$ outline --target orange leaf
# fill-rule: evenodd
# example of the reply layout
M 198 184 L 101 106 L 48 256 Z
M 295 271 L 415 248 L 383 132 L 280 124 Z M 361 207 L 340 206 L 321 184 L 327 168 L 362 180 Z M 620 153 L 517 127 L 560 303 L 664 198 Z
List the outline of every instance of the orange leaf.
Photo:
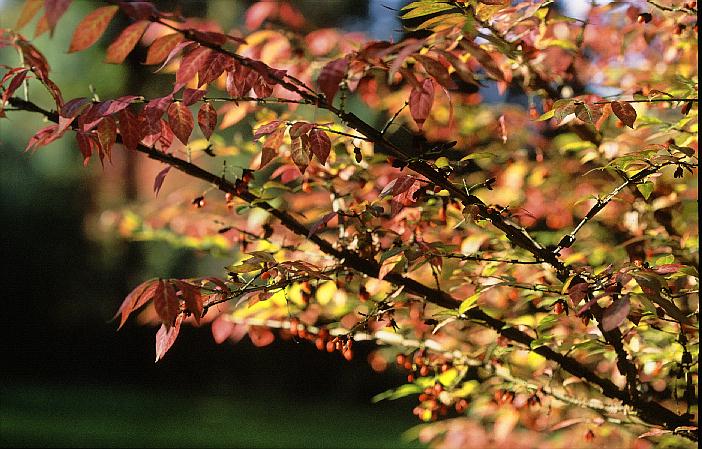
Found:
M 169 35 L 161 36 L 155 40 L 148 49 L 145 64 L 149 65 L 161 63 L 170 53 L 175 47 L 179 43 L 184 39 L 183 35 L 179 33 L 174 33 Z
M 108 47 L 105 63 L 121 64 L 127 56 L 134 48 L 146 29 L 150 22 L 146 21 L 138 21 L 125 28 L 114 42 Z
M 101 37 L 110 21 L 120 7 L 112 5 L 99 8 L 89 14 L 79 23 L 74 32 L 68 52 L 70 53 L 83 50 L 91 46 Z
M 22 28 L 28 23 L 29 23 L 36 14 L 43 4 L 43 0 L 27 0 L 24 4 L 23 8 L 17 21 L 15 27 L 16 31 Z

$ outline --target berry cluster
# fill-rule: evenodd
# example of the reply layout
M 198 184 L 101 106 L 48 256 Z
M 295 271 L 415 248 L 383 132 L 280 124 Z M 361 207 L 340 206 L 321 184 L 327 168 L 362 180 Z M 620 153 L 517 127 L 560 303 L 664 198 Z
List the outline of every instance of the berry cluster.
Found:
M 335 336 L 331 336 L 328 328 L 320 328 L 316 333 L 310 332 L 306 326 L 300 322 L 297 318 L 294 317 L 289 320 L 289 334 L 293 337 L 314 342 L 316 348 L 321 351 L 332 353 L 336 351 L 341 353 L 347 361 L 353 360 L 353 340 L 352 336 L 345 335 Z

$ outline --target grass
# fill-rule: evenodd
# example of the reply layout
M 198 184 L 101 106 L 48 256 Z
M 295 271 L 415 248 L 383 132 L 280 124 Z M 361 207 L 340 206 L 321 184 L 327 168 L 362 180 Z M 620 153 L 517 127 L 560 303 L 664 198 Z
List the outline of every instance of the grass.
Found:
M 314 403 L 249 393 L 221 396 L 202 394 L 195 391 L 177 391 L 153 390 L 117 387 L 35 385 L 3 385 L 0 390 L 0 444 L 5 446 L 42 447 L 173 447 L 324 448 L 399 448 L 423 447 L 417 442 L 403 439 L 402 433 L 414 423 L 408 408 L 405 415 L 383 404 L 363 406 L 336 402 Z

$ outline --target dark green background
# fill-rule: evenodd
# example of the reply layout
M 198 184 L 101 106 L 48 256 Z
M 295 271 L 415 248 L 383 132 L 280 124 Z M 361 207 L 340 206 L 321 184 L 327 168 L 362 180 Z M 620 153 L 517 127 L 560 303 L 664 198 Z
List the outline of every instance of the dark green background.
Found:
M 154 329 L 129 323 L 119 334 L 110 318 L 130 288 L 150 276 L 190 276 L 201 274 L 202 258 L 186 250 L 172 248 L 160 243 L 130 243 L 115 239 L 101 240 L 85 234 L 85 216 L 105 206 L 94 193 L 103 173 L 97 160 L 85 170 L 70 138 L 51 145 L 32 155 L 21 152 L 30 136 L 44 124 L 35 115 L 11 112 L 0 123 L 0 224 L 4 265 L 1 296 L 2 362 L 0 400 L 0 445 L 15 446 L 354 447 L 419 447 L 401 434 L 418 423 L 411 412 L 415 399 L 371 405 L 371 396 L 401 383 L 403 374 L 392 370 L 383 375 L 374 374 L 364 361 L 370 347 L 357 345 L 357 359 L 348 364 L 337 354 L 319 353 L 308 343 L 278 342 L 265 349 L 253 348 L 247 340 L 234 346 L 213 344 L 209 328 L 185 328 L 164 361 L 154 364 Z M 98 3 L 75 0 L 52 38 L 44 35 L 32 42 L 48 56 L 53 78 L 61 87 L 66 99 L 90 95 L 89 84 L 105 99 L 133 92 L 148 95 L 166 89 L 137 62 L 144 56 L 136 51 L 125 66 L 107 66 L 98 62 L 117 29 L 113 24 L 99 44 L 82 53 L 65 55 L 75 24 Z M 362 29 L 369 23 L 364 2 L 305 2 L 297 2 L 311 22 Z M 206 2 L 182 2 L 184 13 L 216 17 L 226 28 L 240 21 L 245 2 L 223 0 Z M 0 1 L 0 27 L 12 27 L 22 2 Z M 30 97 L 47 107 L 51 103 L 39 87 L 31 84 Z M 0 64 L 18 65 L 16 53 L 0 48 Z M 35 21 L 22 32 L 31 38 Z M 162 9 L 168 10 L 174 2 L 160 2 Z M 133 195 L 125 184 L 123 200 Z

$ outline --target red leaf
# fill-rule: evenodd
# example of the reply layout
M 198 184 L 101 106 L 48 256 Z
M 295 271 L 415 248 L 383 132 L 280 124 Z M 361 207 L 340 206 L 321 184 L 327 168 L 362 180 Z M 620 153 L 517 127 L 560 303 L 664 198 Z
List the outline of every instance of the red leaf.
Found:
M 316 222 L 312 225 L 308 233 L 308 238 L 314 235 L 321 229 L 325 227 L 330 220 L 334 218 L 338 214 L 335 212 L 331 212 L 326 214 Z
M 162 119 L 160 120 L 161 128 L 161 133 L 158 139 L 154 144 L 154 147 L 160 151 L 165 152 L 169 149 L 172 144 L 173 139 L 174 135 L 170 127 L 167 122 Z
M 168 95 L 166 96 L 153 99 L 148 102 L 143 109 L 141 114 L 149 120 L 158 123 L 159 119 L 161 118 L 173 101 L 173 95 Z
M 171 283 L 167 281 L 159 280 L 153 299 L 155 309 L 163 324 L 168 328 L 172 326 L 179 312 L 179 303 L 175 289 Z
M 310 158 L 309 141 L 309 137 L 305 134 L 300 136 L 291 138 L 291 155 L 293 161 L 298 168 L 301 174 L 303 175 L 309 163 Z
M 186 106 L 189 106 L 201 100 L 206 94 L 206 90 L 194 89 L 186 88 L 183 93 L 183 101 Z
M 266 82 L 262 76 L 259 76 L 253 84 L 254 95 L 258 98 L 266 98 L 270 96 L 273 91 L 273 87 Z
M 478 45 L 463 38 L 460 43 L 464 49 L 480 63 L 486 71 L 489 74 L 495 79 L 504 81 L 505 77 L 504 73 L 489 53 Z
M 155 178 L 153 187 L 156 195 L 157 196 L 162 186 L 166 176 L 171 168 L 171 166 L 169 165 L 160 171 Z
M 599 105 L 589 104 L 582 103 L 577 105 L 575 109 L 575 113 L 577 118 L 587 123 L 595 124 L 602 115 L 602 110 Z
M 278 5 L 274 2 L 262 1 L 254 4 L 245 12 L 245 25 L 250 30 L 254 30 L 260 27 L 261 24 L 270 16 L 277 12 Z
M 318 129 L 312 129 L 309 134 L 310 145 L 311 151 L 322 165 L 325 164 L 330 153 L 331 147 L 331 142 L 326 132 Z
M 136 151 L 138 145 L 142 138 L 143 129 L 140 125 L 140 121 L 136 115 L 127 109 L 124 109 L 118 112 L 119 125 L 119 129 L 123 145 L 129 150 Z
M 105 63 L 121 64 L 127 56 L 134 48 L 146 29 L 150 22 L 143 20 L 134 23 L 125 28 L 114 42 L 107 48 Z
M 182 103 L 183 102 L 175 101 L 168 109 L 168 121 L 171 129 L 177 138 L 186 146 L 194 126 L 194 121 L 193 116 L 189 108 Z
M 215 80 L 223 74 L 225 70 L 233 66 L 233 60 L 230 56 L 217 52 L 213 51 L 208 54 L 207 59 L 203 62 L 198 70 L 198 88 Z
M 86 167 L 92 154 L 94 148 L 97 149 L 97 144 L 88 134 L 81 132 L 76 132 L 75 134 L 76 140 L 78 144 L 79 149 L 84 159 L 82 164 Z
M 237 64 L 236 64 L 234 69 L 227 74 L 226 89 L 231 97 L 238 97 L 246 95 L 251 89 L 254 81 L 258 78 L 258 74 L 254 73 L 250 68 Z
M 161 63 L 184 38 L 182 34 L 178 33 L 173 33 L 158 38 L 152 43 L 148 49 L 145 64 L 149 65 Z
M 602 322 L 602 327 L 605 332 L 611 331 L 621 325 L 628 315 L 630 308 L 630 302 L 628 297 L 623 297 L 616 300 L 608 307 L 603 311 Z
M 4 107 L 4 105 L 10 96 L 19 88 L 26 77 L 29 69 L 24 68 L 12 69 L 18 71 L 14 73 L 16 73 L 8 85 L 3 92 L 2 97 L 2 103 L 0 103 L 0 112 Z M 5 80 L 4 76 L 2 82 L 0 82 L 0 86 L 4 85 Z M 9 72 L 6 76 L 10 75 Z
M 128 107 L 132 102 L 141 97 L 135 96 L 125 96 L 113 100 L 109 100 L 95 104 L 86 112 L 80 116 L 79 122 L 83 131 L 88 131 L 94 128 L 102 118 L 118 112 Z
M 634 127 L 634 123 L 637 117 L 636 111 L 631 104 L 625 102 L 615 101 L 611 103 L 612 110 L 617 117 L 627 126 L 633 129 Z
M 300 11 L 294 7 L 292 5 L 290 2 L 282 2 L 279 7 L 279 16 L 282 22 L 287 25 L 293 28 L 301 28 L 305 23 L 304 17 Z
M 99 123 L 97 127 L 97 135 L 100 147 L 101 154 L 107 157 L 110 162 L 111 160 L 111 150 L 116 141 L 117 129 L 116 121 L 111 117 L 108 116 L 103 118 Z
M 281 120 L 275 120 L 263 125 L 259 126 L 255 131 L 253 135 L 254 139 L 257 139 L 262 136 L 270 134 L 277 130 L 282 122 Z
M 41 52 L 38 51 L 35 47 L 25 40 L 21 38 L 17 40 L 17 46 L 21 49 L 25 67 L 30 67 L 34 73 L 36 73 L 39 79 L 43 82 L 48 81 L 49 66 L 48 62 Z
M 25 150 L 26 151 L 35 150 L 42 146 L 47 145 L 60 137 L 60 133 L 57 132 L 59 125 L 53 124 L 48 126 L 41 129 L 31 137 Z
M 306 122 L 300 121 L 293 124 L 290 128 L 289 133 L 291 138 L 296 138 L 306 134 L 315 126 L 313 124 Z
M 203 103 L 198 112 L 198 124 L 205 138 L 209 140 L 212 133 L 216 127 L 217 123 L 217 114 L 215 108 L 208 102 Z
M 433 81 L 428 78 L 423 81 L 421 88 L 414 87 L 411 91 L 409 101 L 410 112 L 414 120 L 419 128 L 422 129 L 423 124 L 429 115 L 433 104 L 434 96 L 434 88 Z
M 436 81 L 449 90 L 457 87 L 451 78 L 446 67 L 445 67 L 438 61 L 430 57 L 423 55 L 414 55 L 413 57 L 420 62 L 428 74 L 435 78 Z
M 154 73 L 157 73 L 165 67 L 176 57 L 182 52 L 193 47 L 197 45 L 196 43 L 189 41 L 185 41 L 183 42 L 179 42 L 168 54 L 166 58 L 158 69 L 156 69 Z
M 277 156 L 278 150 L 282 144 L 284 140 L 285 128 L 279 128 L 267 137 L 263 146 L 260 164 L 260 168 L 261 168 L 268 164 L 271 160 Z
M 212 31 L 203 31 L 195 29 L 191 29 L 190 31 L 193 35 L 194 40 L 207 43 L 218 46 L 225 44 L 228 39 L 230 39 L 241 42 L 245 42 L 241 39 L 237 38 L 228 36 L 220 32 Z
M 142 283 L 129 293 L 119 308 L 113 319 L 121 314 L 121 321 L 118 329 L 124 325 L 129 315 L 134 311 L 138 309 L 152 299 L 155 292 L 159 284 L 152 279 Z
M 251 340 L 255 347 L 263 347 L 268 345 L 272 343 L 275 339 L 275 337 L 271 330 L 266 327 L 256 326 L 251 326 L 248 332 Z
M 91 105 L 91 101 L 84 97 L 74 99 L 70 100 L 63 105 L 60 110 L 60 116 L 68 118 L 74 118 L 79 115 L 86 111 Z
M 148 147 L 154 147 L 154 146 L 161 136 L 162 132 L 162 128 L 160 116 L 158 113 L 151 111 L 151 113 L 145 110 L 143 110 L 139 117 L 140 124 L 142 128 L 141 133 L 142 138 L 141 143 Z
M 79 23 L 74 32 L 68 51 L 70 53 L 83 50 L 94 44 L 102 35 L 114 15 L 120 7 L 112 5 L 102 7 L 95 10 L 89 14 Z
M 681 264 L 665 264 L 655 267 L 653 270 L 658 274 L 669 274 L 678 272 L 682 268 L 685 266 Z
M 72 0 L 44 0 L 45 15 L 48 27 L 52 34 L 56 25 L 59 20 L 64 14 L 70 5 Z
M 183 281 L 177 280 L 172 280 L 181 292 L 181 296 L 185 303 L 186 308 L 193 316 L 196 322 L 199 324 L 204 309 L 202 296 L 198 287 Z
M 331 61 L 323 67 L 317 80 L 319 86 L 326 98 L 328 103 L 332 104 L 334 97 L 339 89 L 339 85 L 344 78 L 348 67 L 348 61 L 344 58 Z
M 204 66 L 213 52 L 212 50 L 206 47 L 198 47 L 184 56 L 176 73 L 176 83 L 173 90 L 175 92 L 187 84 Z
M 120 6 L 123 12 L 131 18 L 135 20 L 148 20 L 157 18 L 161 15 L 156 8 L 151 2 L 139 1 L 131 1 L 127 2 L 120 2 Z
M 155 345 L 156 357 L 155 362 L 157 362 L 164 357 L 167 352 L 173 345 L 178 336 L 183 318 L 183 314 L 179 314 L 177 317 L 173 326 L 167 327 L 163 323 L 157 332 L 155 340 Z

